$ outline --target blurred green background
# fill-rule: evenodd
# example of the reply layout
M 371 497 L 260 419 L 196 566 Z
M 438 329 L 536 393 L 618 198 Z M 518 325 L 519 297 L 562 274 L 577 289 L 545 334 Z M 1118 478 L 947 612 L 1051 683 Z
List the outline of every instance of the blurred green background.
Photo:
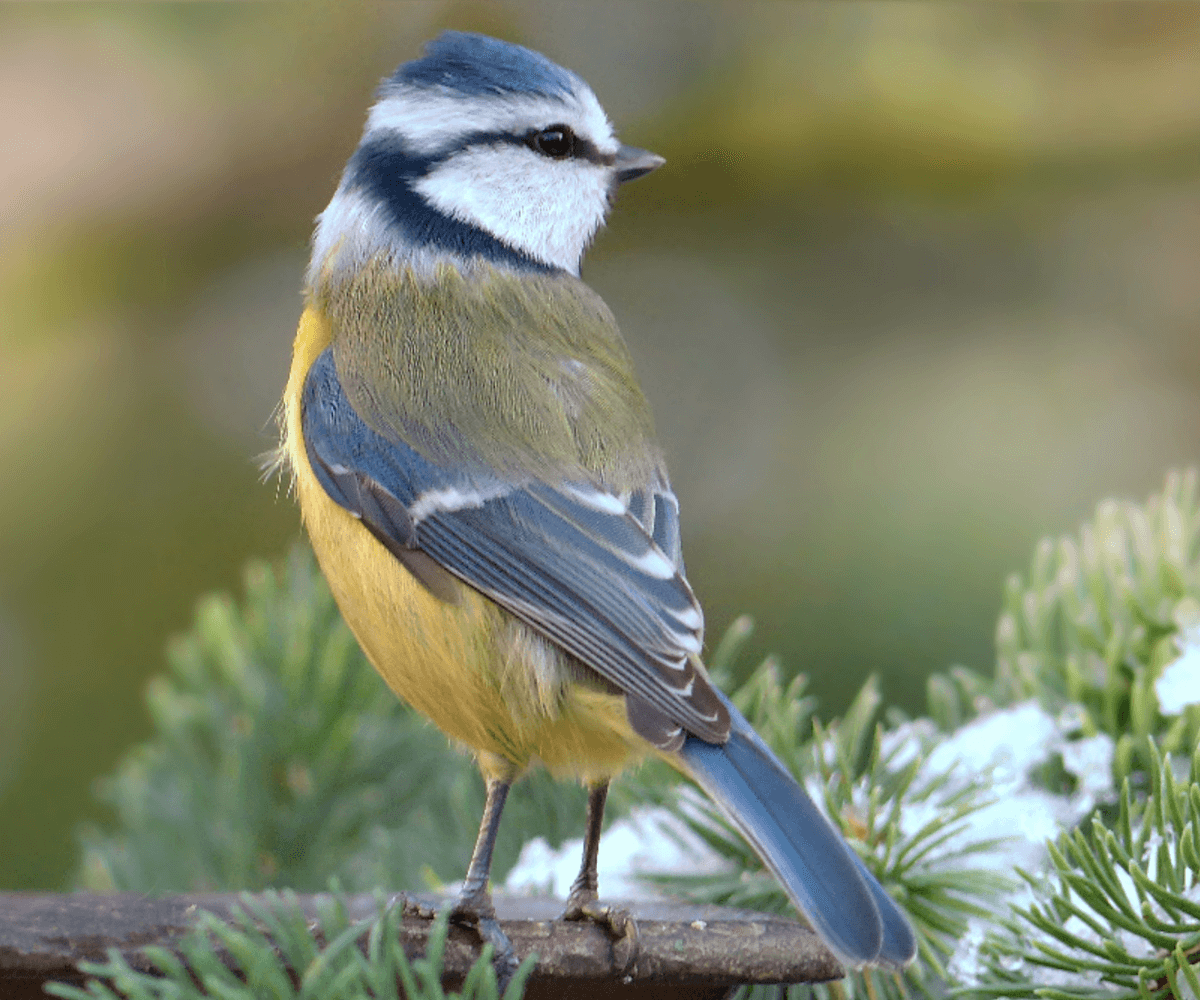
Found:
M 273 446 L 272 410 L 284 382 L 309 234 L 356 142 L 375 83 L 444 26 L 487 31 L 540 49 L 588 79 L 627 140 L 665 154 L 667 168 L 625 191 L 584 272 L 619 316 L 654 404 L 683 507 L 689 570 L 716 635 L 741 611 L 758 618 L 757 647 L 810 674 L 826 715 L 840 711 L 869 672 L 881 671 L 888 699 L 919 712 L 926 673 L 959 662 L 988 671 L 1003 576 L 1025 566 L 1038 536 L 1071 529 L 1103 495 L 1145 496 L 1169 466 L 1197 461 L 1200 435 L 1200 6 L 1153 5 L 362 3 L 0 6 L 0 477 L 0 888 L 61 888 L 75 859 L 74 826 L 96 812 L 89 785 L 150 730 L 141 692 L 202 591 L 236 587 L 245 558 L 281 555 L 300 529 L 286 489 L 260 481 L 254 457 Z

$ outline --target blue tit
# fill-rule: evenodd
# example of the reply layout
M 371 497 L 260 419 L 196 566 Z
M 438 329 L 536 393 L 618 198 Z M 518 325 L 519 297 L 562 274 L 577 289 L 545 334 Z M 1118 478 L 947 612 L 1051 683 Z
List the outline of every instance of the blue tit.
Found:
M 579 277 L 581 257 L 603 223 L 619 185 L 660 167 L 662 157 L 620 143 L 586 82 L 532 50 L 475 34 L 446 32 L 385 80 L 332 200 L 318 220 L 283 411 L 283 442 L 308 534 L 342 613 L 372 663 L 395 693 L 476 754 L 488 795 L 478 840 L 455 910 L 495 946 L 502 976 L 515 966 L 512 949 L 496 922 L 488 881 L 492 849 L 506 795 L 513 781 L 535 764 L 583 781 L 590 790 L 583 863 L 567 902 L 567 917 L 612 918 L 597 902 L 597 849 L 608 782 L 626 767 L 656 753 L 699 784 L 751 844 L 833 952 L 847 965 L 903 966 L 915 956 L 915 936 L 905 917 L 736 708 L 711 682 L 702 663 L 703 614 L 683 569 L 678 504 L 628 352 L 608 307 Z

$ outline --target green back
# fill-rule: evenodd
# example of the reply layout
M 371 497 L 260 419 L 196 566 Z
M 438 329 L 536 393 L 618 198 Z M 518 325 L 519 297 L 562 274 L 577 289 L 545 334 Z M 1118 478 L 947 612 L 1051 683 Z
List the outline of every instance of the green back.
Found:
M 450 264 L 439 265 L 432 278 L 418 278 L 411 270 L 376 260 L 347 280 L 317 289 L 315 301 L 332 323 L 334 359 L 344 390 L 359 416 L 380 435 L 405 443 L 436 464 L 480 465 L 509 476 L 594 481 L 617 491 L 649 483 L 664 475 L 650 410 L 638 384 L 630 356 L 610 311 L 596 294 L 578 279 L 567 275 L 521 275 L 481 265 L 466 275 Z

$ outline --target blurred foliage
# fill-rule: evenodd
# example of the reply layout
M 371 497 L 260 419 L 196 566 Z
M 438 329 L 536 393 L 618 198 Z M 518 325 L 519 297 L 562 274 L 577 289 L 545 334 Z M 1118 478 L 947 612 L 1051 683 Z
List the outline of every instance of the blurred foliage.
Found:
M 291 893 L 244 899 L 245 911 L 238 912 L 227 922 L 202 912 L 196 930 L 179 940 L 177 952 L 157 945 L 143 949 L 153 971 L 134 970 L 114 948 L 106 962 L 81 962 L 80 971 L 92 977 L 84 989 L 60 983 L 47 984 L 47 993 L 68 1000 L 196 1000 L 217 996 L 227 1000 L 463 1000 L 498 1000 L 500 995 L 491 962 L 492 946 L 486 946 L 465 979 L 461 991 L 447 994 L 442 987 L 443 960 L 449 921 L 449 909 L 440 914 L 431 927 L 426 954 L 410 962 L 402 948 L 399 931 L 403 905 L 382 906 L 377 920 L 351 923 L 343 906 L 333 899 L 312 927 Z M 503 993 L 504 1000 L 518 1000 L 537 959 L 533 954 L 524 961 Z M 232 967 L 224 962 L 222 952 L 233 957 Z M 358 944 L 365 936 L 368 942 L 364 953 Z
M 94 891 L 185 892 L 283 887 L 317 893 L 335 876 L 347 890 L 430 887 L 461 878 L 468 864 L 484 802 L 483 784 L 471 760 L 397 699 L 369 666 L 341 618 L 307 547 L 296 546 L 284 568 L 253 562 L 245 572 L 246 596 L 240 606 L 224 594 L 202 599 L 192 631 L 171 643 L 168 674 L 153 679 L 147 696 L 156 736 L 129 752 L 114 774 L 98 784 L 99 798 L 115 813 L 115 832 L 84 828 L 78 885 Z M 520 783 L 509 796 L 492 870 L 502 878 L 526 840 L 540 834 L 556 845 L 582 833 L 586 794 L 581 787 L 557 784 L 543 771 Z
M 1015 574 L 1007 581 L 1003 610 L 996 630 L 997 666 L 992 682 L 961 668 L 948 674 L 934 674 L 927 683 L 930 714 L 948 732 L 982 709 L 1035 697 L 1052 714 L 1072 705 L 1084 737 L 1106 732 L 1116 743 L 1114 778 L 1118 784 L 1137 772 L 1146 773 L 1154 766 L 1147 749 L 1186 755 L 1200 743 L 1200 704 L 1171 717 L 1160 712 L 1154 685 L 1167 665 L 1180 655 L 1184 632 L 1200 624 L 1200 507 L 1195 470 L 1167 473 L 1163 490 L 1142 505 L 1106 499 L 1076 536 L 1039 541 L 1027 579 Z

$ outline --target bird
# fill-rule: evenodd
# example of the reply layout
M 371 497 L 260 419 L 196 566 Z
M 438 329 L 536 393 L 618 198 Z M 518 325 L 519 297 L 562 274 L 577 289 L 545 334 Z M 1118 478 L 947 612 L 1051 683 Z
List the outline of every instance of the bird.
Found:
M 591 88 L 579 76 L 529 48 L 476 33 L 445 31 L 383 81 L 331 201 L 318 217 L 281 416 L 280 458 L 290 469 L 305 528 L 341 613 L 373 666 L 397 695 L 475 756 L 487 793 L 478 837 L 453 913 L 489 944 L 502 982 L 517 968 L 513 948 L 498 924 L 489 885 L 492 850 L 512 782 L 535 766 L 588 787 L 583 860 L 562 916 L 606 923 L 612 933 L 630 934 L 628 914 L 598 901 L 597 854 L 609 781 L 630 766 L 656 754 L 697 783 L 748 841 L 828 947 L 848 967 L 903 967 L 916 956 L 916 938 L 908 919 L 735 706 L 710 680 L 702 659 L 705 617 L 684 571 L 678 503 L 631 358 L 611 310 L 579 276 L 583 254 L 603 226 L 619 187 L 662 166 L 662 156 L 621 143 Z

